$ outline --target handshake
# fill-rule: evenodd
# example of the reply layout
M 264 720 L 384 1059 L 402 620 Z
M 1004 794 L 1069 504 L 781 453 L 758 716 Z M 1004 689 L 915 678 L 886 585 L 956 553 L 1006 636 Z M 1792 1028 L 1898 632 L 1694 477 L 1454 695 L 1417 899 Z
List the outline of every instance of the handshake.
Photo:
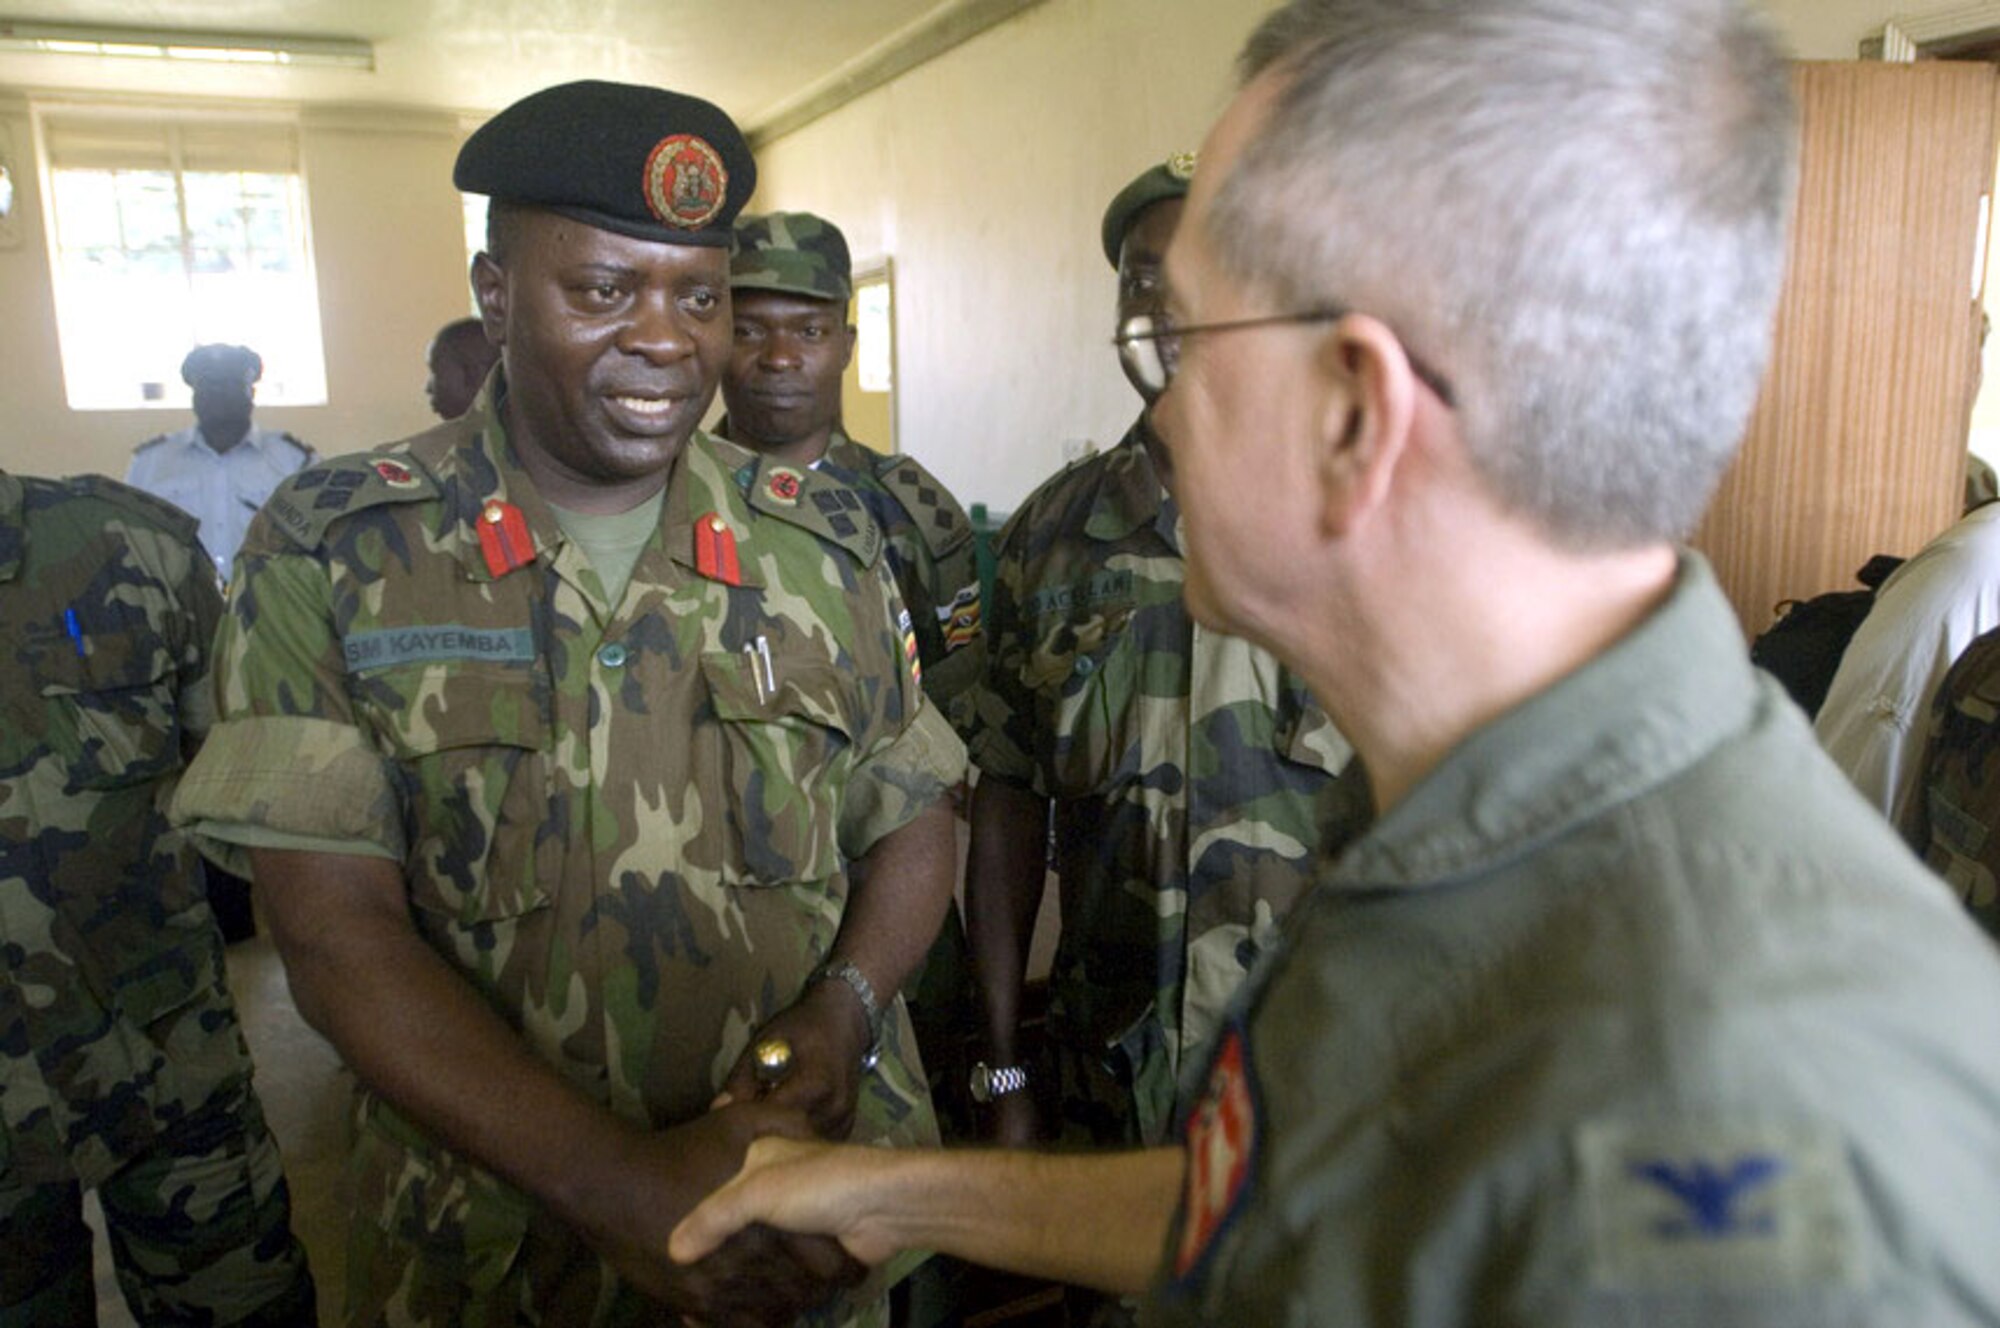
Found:
M 828 1236 L 790 1234 L 758 1222 L 707 1242 L 697 1255 L 669 1257 L 667 1235 L 698 1203 L 737 1173 L 754 1141 L 768 1137 L 784 1140 L 844 1140 L 851 1129 L 864 1072 L 865 1034 L 856 1037 L 855 1003 L 840 983 L 822 982 L 811 986 L 800 1002 L 772 1019 L 736 1063 L 709 1111 L 677 1128 L 629 1135 L 619 1169 L 625 1182 L 611 1192 L 579 1197 L 577 1226 L 626 1283 L 671 1312 L 662 1322 L 692 1322 L 724 1328 L 787 1324 L 867 1280 L 868 1267 Z

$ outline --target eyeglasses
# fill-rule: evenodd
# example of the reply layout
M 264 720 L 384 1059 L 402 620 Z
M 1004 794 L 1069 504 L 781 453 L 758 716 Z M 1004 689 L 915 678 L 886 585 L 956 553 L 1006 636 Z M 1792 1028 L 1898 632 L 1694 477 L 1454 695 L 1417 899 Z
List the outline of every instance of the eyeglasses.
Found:
M 1179 327 L 1162 314 L 1136 314 L 1121 321 L 1113 341 L 1123 365 L 1136 382 L 1151 396 L 1164 392 L 1177 370 L 1180 339 L 1190 336 L 1280 324 L 1336 322 L 1354 311 L 1336 305 L 1317 310 Z M 1448 407 L 1455 407 L 1454 391 L 1448 379 L 1431 368 L 1405 345 L 1404 352 L 1414 374 Z

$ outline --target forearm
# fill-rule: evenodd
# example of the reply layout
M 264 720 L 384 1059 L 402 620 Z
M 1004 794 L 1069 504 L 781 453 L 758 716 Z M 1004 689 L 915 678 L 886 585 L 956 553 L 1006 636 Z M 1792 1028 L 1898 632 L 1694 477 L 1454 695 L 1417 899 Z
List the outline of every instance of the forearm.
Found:
M 966 926 L 975 975 L 987 1019 L 988 1053 L 1000 1064 L 1018 1064 L 1017 1034 L 1021 998 L 1034 924 L 1046 886 L 1047 801 L 1030 790 L 998 778 L 985 777 L 974 788 L 971 809 L 971 835 L 966 888 Z
M 923 960 L 951 905 L 956 856 L 956 825 L 948 799 L 940 798 L 906 825 L 879 840 L 857 864 L 854 887 L 829 957 L 834 962 L 852 962 L 864 973 L 885 1006 Z
M 419 937 L 408 918 L 399 866 L 385 861 L 257 849 L 252 855 L 259 896 L 301 1014 L 333 1043 L 360 1079 L 427 1132 L 536 1197 L 566 1221 L 588 1229 L 602 1223 L 587 1210 L 592 1197 L 601 1198 L 618 1174 L 617 1159 L 636 1131 L 580 1095 L 528 1051 L 516 1033 Z
M 885 1206 L 886 1221 L 899 1247 L 931 1249 L 1016 1274 L 1078 1284 L 1117 1294 L 1136 1294 L 1146 1289 L 1159 1262 L 1182 1182 L 1185 1155 L 1176 1148 L 1092 1155 L 989 1150 L 944 1152 L 906 1150 Z
M 673 1235 L 671 1250 L 677 1260 L 698 1257 L 730 1232 L 759 1221 L 785 1229 L 833 1235 L 865 1262 L 879 1262 L 904 1249 L 928 1249 L 1022 1275 L 1076 1283 L 1128 1295 L 1144 1290 L 1159 1262 L 1183 1177 L 1184 1155 L 1177 1148 L 1090 1155 L 978 1150 L 896 1150 L 761 1140 L 752 1146 L 742 1173 L 703 1203 Z

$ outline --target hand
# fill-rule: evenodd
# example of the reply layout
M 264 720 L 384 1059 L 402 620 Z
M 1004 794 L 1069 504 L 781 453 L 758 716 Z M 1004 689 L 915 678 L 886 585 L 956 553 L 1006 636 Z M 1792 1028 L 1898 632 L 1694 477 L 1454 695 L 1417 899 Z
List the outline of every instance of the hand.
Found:
M 774 1016 L 758 1030 L 732 1068 L 715 1105 L 755 1101 L 803 1113 L 821 1138 L 844 1141 L 851 1130 L 862 1079 L 860 1062 L 869 1045 L 868 1021 L 855 993 L 840 981 L 814 981 L 792 1006 Z M 757 1079 L 753 1052 L 757 1043 L 772 1037 L 783 1037 L 792 1047 L 791 1069 L 778 1083 L 766 1085 Z
M 789 1231 L 836 1237 L 847 1252 L 866 1265 L 880 1264 L 902 1247 L 871 1210 L 875 1183 L 886 1182 L 902 1151 L 765 1137 L 751 1144 L 739 1174 L 707 1198 L 672 1231 L 668 1250 L 677 1261 L 703 1259 L 740 1233 L 765 1223 Z
M 739 1167 L 751 1138 L 763 1133 L 803 1139 L 811 1130 L 798 1113 L 755 1102 L 739 1104 L 668 1130 L 638 1136 L 619 1173 L 625 1182 L 615 1193 L 594 1195 L 596 1218 L 582 1232 L 630 1285 L 673 1311 L 718 1326 L 788 1324 L 844 1287 L 859 1283 L 866 1271 L 829 1239 L 785 1235 L 766 1227 L 750 1227 L 720 1246 L 710 1258 L 694 1266 L 677 1265 L 666 1257 L 667 1236 L 676 1222 Z
M 991 1120 L 989 1136 L 996 1145 L 1009 1148 L 1027 1148 L 1040 1144 L 1044 1138 L 1039 1112 L 1032 1092 L 1021 1090 L 1003 1096 L 994 1101 L 988 1109 Z

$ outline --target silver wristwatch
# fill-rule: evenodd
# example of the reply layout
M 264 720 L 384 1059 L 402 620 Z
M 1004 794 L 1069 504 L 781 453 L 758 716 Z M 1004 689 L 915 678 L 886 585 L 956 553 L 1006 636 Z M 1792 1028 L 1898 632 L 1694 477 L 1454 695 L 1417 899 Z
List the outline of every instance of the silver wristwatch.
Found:
M 987 1104 L 999 1098 L 1026 1088 L 1028 1081 L 1026 1068 L 1019 1066 L 990 1067 L 981 1061 L 973 1066 L 970 1076 L 969 1091 L 976 1103 Z
M 885 1018 L 871 983 L 853 962 L 825 965 L 813 973 L 807 985 L 827 980 L 842 982 L 852 990 L 862 1006 L 869 1035 L 869 1045 L 862 1057 L 860 1067 L 864 1072 L 872 1071 L 879 1061 Z

